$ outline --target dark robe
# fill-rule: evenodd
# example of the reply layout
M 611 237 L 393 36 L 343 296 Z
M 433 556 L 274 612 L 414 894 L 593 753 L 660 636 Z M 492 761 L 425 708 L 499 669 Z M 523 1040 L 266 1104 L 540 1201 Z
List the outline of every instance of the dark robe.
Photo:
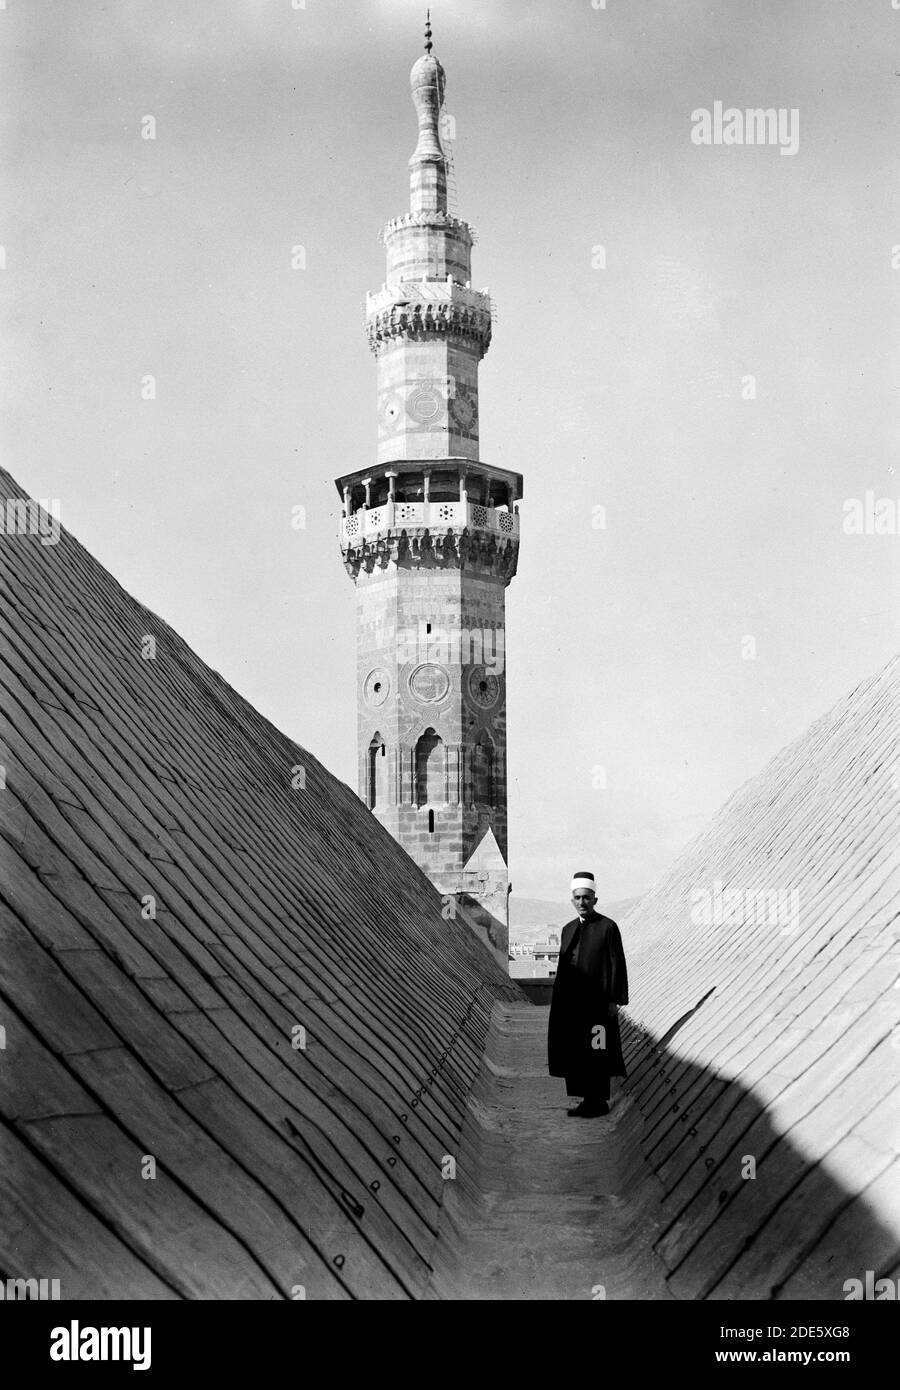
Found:
M 548 1059 L 550 1075 L 566 1077 L 568 1094 L 577 1096 L 608 1095 L 610 1076 L 627 1076 L 622 1052 L 618 1017 L 610 1015 L 609 1004 L 628 1004 L 628 989 L 626 965 L 619 927 L 610 919 L 592 911 L 583 924 L 578 917 L 563 927 L 556 978 L 554 982 L 548 1027 Z M 601 1024 L 606 1035 L 594 1030 Z

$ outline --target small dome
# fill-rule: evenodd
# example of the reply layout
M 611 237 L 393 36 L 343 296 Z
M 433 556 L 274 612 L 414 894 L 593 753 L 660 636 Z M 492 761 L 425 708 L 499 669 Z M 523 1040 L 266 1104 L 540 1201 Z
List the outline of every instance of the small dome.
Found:
M 431 54 L 423 54 L 413 65 L 410 74 L 410 83 L 413 88 L 439 85 L 442 93 L 445 85 L 445 75 L 444 70 L 438 59 Z

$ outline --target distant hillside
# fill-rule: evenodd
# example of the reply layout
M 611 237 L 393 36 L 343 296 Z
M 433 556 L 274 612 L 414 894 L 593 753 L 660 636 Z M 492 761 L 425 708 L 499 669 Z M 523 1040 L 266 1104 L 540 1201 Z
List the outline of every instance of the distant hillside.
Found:
M 575 915 L 571 901 L 555 901 L 517 897 L 513 894 L 510 899 L 510 935 L 513 940 L 529 941 L 543 937 L 548 927 L 559 929 Z M 615 902 L 600 902 L 599 909 L 619 922 L 639 899 L 634 898 Z

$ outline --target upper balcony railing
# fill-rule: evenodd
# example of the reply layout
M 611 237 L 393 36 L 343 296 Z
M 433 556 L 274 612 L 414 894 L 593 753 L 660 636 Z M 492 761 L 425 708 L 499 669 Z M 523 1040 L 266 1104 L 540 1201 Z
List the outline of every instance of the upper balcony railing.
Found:
M 374 508 L 361 508 L 341 521 L 341 542 L 345 544 L 357 542 L 393 529 L 420 528 L 438 532 L 448 529 L 461 530 L 465 528 L 489 532 L 505 538 L 519 540 L 519 515 L 504 509 L 463 501 L 411 502 L 387 502 Z
M 394 305 L 425 304 L 439 305 L 448 301 L 479 309 L 492 306 L 489 288 L 478 290 L 449 279 L 445 280 L 416 280 L 400 281 L 384 286 L 378 291 L 366 294 L 366 315 L 375 315 Z

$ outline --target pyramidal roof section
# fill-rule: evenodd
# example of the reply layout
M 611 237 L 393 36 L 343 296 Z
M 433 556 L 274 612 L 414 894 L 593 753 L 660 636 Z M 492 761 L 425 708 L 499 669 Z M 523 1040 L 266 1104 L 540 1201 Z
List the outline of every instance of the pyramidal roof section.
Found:
M 900 656 L 857 687 L 730 798 L 714 820 L 622 922 L 632 988 L 627 1059 L 633 1090 L 646 1120 L 646 1154 L 663 1183 L 668 1221 L 656 1246 L 669 1272 L 669 1286 L 679 1298 L 842 1298 L 841 1278 L 862 1277 L 877 1256 L 887 1274 L 900 1246 L 900 1100 L 897 1041 L 900 1030 L 900 737 Z
M 489 826 L 481 840 L 465 865 L 465 872 L 476 872 L 481 871 L 492 872 L 499 871 L 505 873 L 508 867 L 492 830 Z
M 455 1151 L 465 1100 L 481 1054 L 493 1000 L 522 998 L 464 924 L 443 920 L 441 900 L 429 881 L 350 789 L 243 700 L 163 622 L 129 596 L 67 532 L 45 545 L 22 489 L 0 471 L 2 603 L 0 607 L 0 757 L 6 782 L 0 795 L 0 1022 L 5 1030 L 2 1156 L 9 1219 L 1 1223 L 0 1264 L 11 1278 L 52 1271 L 64 1298 L 292 1298 L 417 1297 L 425 1286 L 442 1190 L 442 1157 Z

